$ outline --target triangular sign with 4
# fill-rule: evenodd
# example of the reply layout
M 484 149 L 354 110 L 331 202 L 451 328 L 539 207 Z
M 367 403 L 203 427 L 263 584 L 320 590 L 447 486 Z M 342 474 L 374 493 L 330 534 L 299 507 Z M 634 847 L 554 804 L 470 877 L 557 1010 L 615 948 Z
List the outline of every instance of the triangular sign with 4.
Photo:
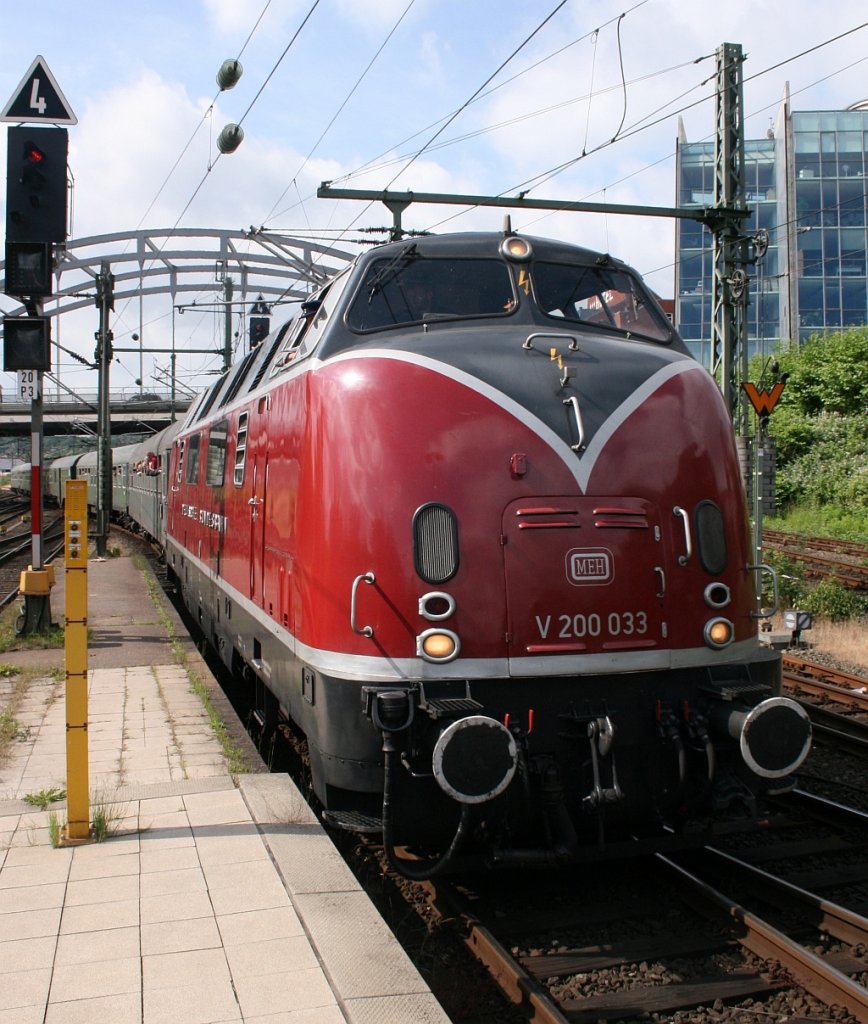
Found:
M 0 120 L 10 122 L 38 122 L 73 125 L 77 123 L 77 119 L 42 56 L 37 56 L 0 116 Z

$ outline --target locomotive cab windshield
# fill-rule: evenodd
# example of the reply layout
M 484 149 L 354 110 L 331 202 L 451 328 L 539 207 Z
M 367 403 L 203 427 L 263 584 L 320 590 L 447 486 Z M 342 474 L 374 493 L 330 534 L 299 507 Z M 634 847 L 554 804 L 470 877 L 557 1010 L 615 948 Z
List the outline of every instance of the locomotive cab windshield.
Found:
M 568 264 L 540 261 L 533 267 L 532 278 L 538 303 L 547 316 L 590 327 L 616 331 L 658 342 L 670 342 L 673 332 L 666 318 L 656 306 L 635 277 L 621 269 L 596 265 Z
M 378 330 L 399 325 L 460 318 L 508 315 L 516 306 L 512 279 L 507 265 L 500 259 L 426 258 L 415 256 L 415 246 L 409 246 L 396 257 L 374 260 L 369 266 L 348 312 L 347 323 L 351 329 L 362 332 Z
M 640 340 L 669 344 L 674 336 L 670 322 L 640 280 L 623 265 L 607 256 L 585 259 L 562 260 L 561 254 L 537 254 L 528 240 L 516 253 L 501 247 L 498 256 L 451 254 L 441 250 L 429 253 L 425 242 L 407 244 L 391 254 L 370 259 L 362 274 L 346 316 L 347 327 L 356 332 L 367 333 L 404 325 L 468 319 L 509 317 L 523 305 L 528 312 L 559 321 L 562 326 L 576 324 L 593 331 L 601 330 Z

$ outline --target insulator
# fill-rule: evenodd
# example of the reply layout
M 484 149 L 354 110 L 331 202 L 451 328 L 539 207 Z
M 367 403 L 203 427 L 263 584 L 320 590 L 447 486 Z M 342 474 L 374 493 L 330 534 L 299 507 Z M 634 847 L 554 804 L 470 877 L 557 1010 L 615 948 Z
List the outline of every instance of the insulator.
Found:
M 242 142 L 244 136 L 243 129 L 238 124 L 230 123 L 225 126 L 220 133 L 217 139 L 217 147 L 221 153 L 226 154 L 234 152 Z
M 216 78 L 217 83 L 221 91 L 233 88 L 240 79 L 243 72 L 242 66 L 238 60 L 234 59 L 228 59 L 223 62 L 218 71 Z

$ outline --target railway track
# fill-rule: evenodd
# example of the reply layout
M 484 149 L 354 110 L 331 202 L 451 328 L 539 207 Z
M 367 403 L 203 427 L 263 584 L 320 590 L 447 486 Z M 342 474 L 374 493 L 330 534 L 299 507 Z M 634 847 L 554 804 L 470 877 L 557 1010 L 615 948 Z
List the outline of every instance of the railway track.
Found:
M 781 531 L 764 529 L 762 538 L 771 545 L 787 548 L 801 549 L 805 548 L 814 551 L 825 551 L 858 559 L 868 560 L 868 545 L 824 537 L 806 537 Z
M 528 901 L 532 909 L 508 911 L 499 886 L 485 892 L 442 882 L 424 884 L 428 907 L 440 925 L 457 930 L 466 946 L 481 961 L 523 1019 L 544 1024 L 592 1024 L 679 1013 L 679 1020 L 707 1021 L 709 1008 L 750 1000 L 751 1011 L 767 1019 L 789 1019 L 782 1007 L 813 1006 L 813 1014 L 801 1013 L 800 1020 L 828 1020 L 826 1007 L 833 1006 L 852 1014 L 835 1019 L 854 1021 L 868 1020 L 868 993 L 861 980 L 868 972 L 868 960 L 861 948 L 868 940 L 868 919 L 720 851 L 705 850 L 693 855 L 689 867 L 663 855 L 636 863 L 613 879 L 610 865 L 594 874 L 593 890 L 578 908 L 569 895 L 577 889 L 575 876 L 561 879 L 560 890 L 547 878 Z M 713 875 L 725 875 L 727 887 L 741 878 L 741 889 L 761 888 L 764 900 L 784 908 L 788 924 L 778 926 L 707 881 Z
M 847 588 L 857 590 L 868 590 L 868 546 L 853 542 L 840 541 L 829 538 L 819 538 L 805 537 L 780 531 L 764 530 L 763 541 L 768 548 L 785 554 L 801 564 L 806 575 L 815 578 L 833 578 Z
M 784 687 L 790 695 L 799 701 L 811 718 L 815 742 L 828 744 L 862 757 L 868 756 L 868 679 L 790 655 L 784 655 L 783 668 Z
M 16 522 L 8 526 L 0 536 L 0 608 L 4 608 L 18 597 L 20 573 L 32 563 L 32 537 L 29 519 L 24 520 L 19 516 Z M 42 531 L 44 562 L 49 563 L 63 550 L 64 536 L 63 514 L 56 510 L 45 510 L 43 516 Z
M 783 670 L 785 680 L 807 688 L 814 687 L 818 693 L 836 694 L 846 699 L 858 702 L 868 692 L 868 678 L 840 670 L 787 653 L 783 657 Z
M 733 1020 L 868 1021 L 868 814 L 799 789 L 782 797 L 762 829 L 734 833 L 716 847 L 611 865 L 588 865 L 560 876 L 560 883 L 541 876 L 538 882 L 499 876 L 487 883 L 492 889 L 477 891 L 475 881 L 424 883 L 425 900 L 438 927 L 452 929 L 497 983 L 519 1020 L 580 1024 L 653 1018 L 684 1021 Z M 793 671 L 844 691 L 865 684 L 860 678 L 799 659 L 790 659 Z M 836 763 L 842 749 L 839 740 L 829 738 Z

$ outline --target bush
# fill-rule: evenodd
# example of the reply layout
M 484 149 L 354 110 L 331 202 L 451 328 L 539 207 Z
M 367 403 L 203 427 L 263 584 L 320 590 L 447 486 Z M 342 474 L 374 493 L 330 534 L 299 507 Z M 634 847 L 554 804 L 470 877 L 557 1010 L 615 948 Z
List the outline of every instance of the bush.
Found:
M 764 561 L 775 570 L 778 582 L 779 608 L 797 608 L 802 606 L 802 600 L 807 592 L 807 588 L 804 581 L 804 571 L 798 562 L 785 554 L 774 551 L 764 552 Z M 765 575 L 762 598 L 764 606 L 771 607 L 773 595 L 770 582 Z
M 834 622 L 855 618 L 868 612 L 868 600 L 837 582 L 832 580 L 823 580 L 804 596 L 800 607 L 814 615 L 823 616 Z

